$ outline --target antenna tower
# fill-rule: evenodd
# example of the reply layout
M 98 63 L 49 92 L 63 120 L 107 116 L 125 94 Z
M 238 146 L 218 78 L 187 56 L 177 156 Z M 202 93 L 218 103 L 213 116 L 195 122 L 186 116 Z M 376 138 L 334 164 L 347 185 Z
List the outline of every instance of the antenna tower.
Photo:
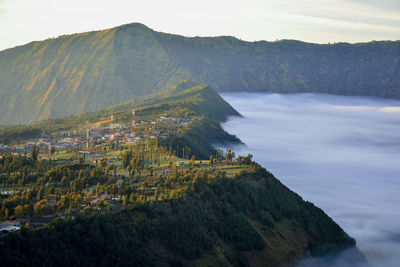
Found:
M 113 141 L 114 139 L 114 112 L 112 112 L 111 117 L 110 133 L 110 141 Z
M 89 128 L 87 128 L 86 135 L 86 150 L 88 150 L 89 146 Z
M 133 101 L 132 108 L 132 119 L 131 134 L 133 144 L 135 141 L 135 129 L 136 125 L 135 120 L 136 120 L 135 115 L 135 105 Z

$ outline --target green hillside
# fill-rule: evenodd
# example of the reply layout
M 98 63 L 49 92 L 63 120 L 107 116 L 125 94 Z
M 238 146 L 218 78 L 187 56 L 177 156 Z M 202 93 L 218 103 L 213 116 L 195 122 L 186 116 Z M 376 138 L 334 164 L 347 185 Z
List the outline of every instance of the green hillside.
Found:
M 0 238 L 0 265 L 5 266 L 149 266 L 278 266 L 297 262 L 302 258 L 333 254 L 355 246 L 355 240 L 351 238 L 331 219 L 322 210 L 307 202 L 284 186 L 270 173 L 255 163 L 249 162 L 241 165 L 248 168 L 233 177 L 226 176 L 223 172 L 212 173 L 194 169 L 187 173 L 178 175 L 174 178 L 161 178 L 160 188 L 164 188 L 163 181 L 171 180 L 183 189 L 171 198 L 148 201 L 137 200 L 126 209 L 115 214 L 80 216 L 66 220 L 57 219 L 50 224 L 35 230 L 25 228 L 19 232 Z M 365 262 L 361 253 L 356 250 L 351 256 L 360 262 Z
M 287 40 L 274 42 L 245 42 L 232 37 L 189 38 L 181 36 L 156 32 L 141 24 L 130 24 L 106 30 L 70 35 L 33 43 L 0 52 L 0 124 L 28 123 L 37 120 L 97 110 L 123 102 L 127 99 L 156 93 L 168 85 L 187 79 L 209 84 L 218 91 L 320 92 L 349 95 L 363 95 L 394 98 L 400 98 L 400 41 L 373 42 L 354 44 L 340 43 L 329 45 L 320 45 Z
M 225 132 L 217 122 L 222 122 L 226 120 L 228 116 L 240 116 L 240 114 L 234 109 L 213 90 L 210 86 L 205 84 L 199 85 L 190 81 L 182 81 L 175 85 L 167 87 L 155 94 L 146 97 L 142 97 L 135 100 L 136 112 L 138 119 L 142 119 L 151 118 L 159 114 L 167 113 L 176 117 L 185 116 L 188 111 L 192 115 L 203 117 L 210 119 L 202 122 L 208 125 L 204 128 L 215 129 L 215 131 L 202 131 L 202 138 L 206 138 L 211 133 L 212 133 L 232 141 L 237 141 L 230 138 L 230 135 Z M 109 118 L 113 112 L 119 123 L 130 123 L 133 98 L 121 104 L 116 105 L 109 108 L 82 114 L 39 121 L 25 125 L 20 125 L 0 126 L 0 143 L 7 144 L 17 144 L 27 139 L 38 138 L 46 138 L 60 133 L 79 129 L 83 129 L 103 118 Z M 207 143 L 212 140 L 208 137 L 207 142 L 202 142 L 196 145 L 210 151 L 211 145 Z
M 182 149 L 186 147 L 190 148 L 193 155 L 200 159 L 208 159 L 210 154 L 215 154 L 216 151 L 212 144 L 241 143 L 239 139 L 223 130 L 219 122 L 225 121 L 228 116 L 242 116 L 234 109 L 213 90 L 210 86 L 205 84 L 199 85 L 190 81 L 183 81 L 175 85 L 167 87 L 155 94 L 137 99 L 135 102 L 137 120 L 154 120 L 161 114 L 177 117 L 193 116 L 197 116 L 201 119 L 190 124 L 189 130 L 183 133 L 172 133 L 165 139 L 160 142 L 164 147 L 174 149 L 181 157 Z M 113 113 L 117 123 L 127 124 L 131 124 L 131 114 L 133 99 L 124 103 L 113 106 L 109 108 L 77 115 L 62 117 L 35 122 L 27 125 L 20 125 L 0 126 L 0 143 L 10 145 L 19 144 L 28 139 L 43 138 L 53 138 L 70 131 L 86 129 L 87 127 L 107 118 Z

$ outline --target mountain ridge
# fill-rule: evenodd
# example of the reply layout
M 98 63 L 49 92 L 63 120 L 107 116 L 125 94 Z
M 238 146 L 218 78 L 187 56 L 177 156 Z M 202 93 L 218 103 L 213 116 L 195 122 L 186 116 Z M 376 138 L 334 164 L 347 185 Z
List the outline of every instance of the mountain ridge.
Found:
M 0 124 L 28 123 L 37 120 L 101 109 L 120 103 L 133 96 L 137 97 L 156 93 L 165 87 L 186 79 L 209 84 L 218 91 L 277 92 L 281 93 L 316 92 L 350 95 L 363 95 L 394 98 L 400 98 L 400 41 L 385 41 L 351 44 L 346 43 L 328 44 L 315 44 L 292 40 L 284 40 L 273 42 L 261 41 L 253 42 L 243 41 L 231 36 L 205 37 L 188 37 L 155 31 L 142 24 L 134 23 L 103 30 L 62 36 L 42 41 L 37 41 L 0 52 L 0 110 L 2 114 Z

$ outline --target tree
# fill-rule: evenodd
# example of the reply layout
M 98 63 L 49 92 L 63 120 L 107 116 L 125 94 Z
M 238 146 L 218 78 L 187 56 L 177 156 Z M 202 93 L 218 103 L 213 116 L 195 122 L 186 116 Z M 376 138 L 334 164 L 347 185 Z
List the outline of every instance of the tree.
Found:
M 43 190 L 44 192 L 43 186 L 41 186 L 37 194 L 37 200 L 41 200 L 43 196 Z
M 107 162 L 106 159 L 102 159 L 101 161 L 100 159 L 100 167 L 106 167 L 107 166 Z
M 4 206 L 2 206 L 0 210 L 0 219 L 3 220 L 7 220 L 8 218 L 8 212 L 9 214 L 8 208 L 7 208 Z
M 122 202 L 123 207 L 127 207 L 128 201 L 128 196 L 126 195 L 125 194 L 122 198 L 123 204 Z
M 38 156 L 39 152 L 39 148 L 35 146 L 33 146 L 30 151 L 30 157 L 33 161 L 37 161 Z
M 44 154 L 49 154 L 49 148 L 46 146 L 43 151 Z
M 51 211 L 51 207 L 47 200 L 48 199 L 43 199 L 36 203 L 34 207 L 34 212 L 37 214 L 41 214 L 41 215 L 49 213 Z
M 101 186 L 99 182 L 98 182 L 96 186 L 96 191 L 98 197 L 100 194 L 100 190 Z
M 17 218 L 22 218 L 24 214 L 23 213 L 23 209 L 22 205 L 19 205 L 14 208 L 14 213 Z
M 97 206 L 98 206 L 101 211 L 105 211 L 109 204 L 106 200 L 102 198 L 99 202 Z
M 235 153 L 230 150 L 227 150 L 226 153 L 226 162 L 228 163 L 232 162 L 233 158 L 234 160 L 235 154 Z
M 223 151 L 219 149 L 216 149 L 216 156 L 215 158 L 217 162 L 220 162 L 223 158 Z
M 159 196 L 159 189 L 160 188 L 156 187 L 154 195 L 155 200 L 158 200 Z
M 129 199 L 129 200 L 132 204 L 135 200 L 135 198 L 134 193 L 131 193 Z

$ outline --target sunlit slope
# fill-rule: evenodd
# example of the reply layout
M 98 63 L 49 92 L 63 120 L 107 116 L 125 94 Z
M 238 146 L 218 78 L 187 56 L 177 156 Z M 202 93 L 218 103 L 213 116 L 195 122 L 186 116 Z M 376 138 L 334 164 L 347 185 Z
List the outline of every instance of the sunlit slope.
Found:
M 187 79 L 209 84 L 218 91 L 318 92 L 351 95 L 365 95 L 400 98 L 400 41 L 374 42 L 358 44 L 344 44 L 320 45 L 287 40 L 275 42 L 245 42 L 232 37 L 189 38 L 181 36 L 156 32 L 141 24 L 130 24 L 102 31 L 70 35 L 33 43 L 0 52 L 0 124 L 27 123 L 35 120 L 95 110 L 117 104 L 131 98 L 155 93 L 168 85 Z
M 197 116 L 206 117 L 217 122 L 225 121 L 230 116 L 240 116 L 240 114 L 234 109 L 212 89 L 209 85 L 205 84 L 199 85 L 190 81 L 182 81 L 174 86 L 169 86 L 157 93 L 146 97 L 135 98 L 136 114 L 140 119 L 147 118 L 157 119 L 160 114 L 174 110 L 181 113 L 187 111 Z M 132 117 L 131 117 L 133 98 L 120 104 L 107 108 L 81 114 L 69 116 L 62 116 L 55 118 L 31 123 L 27 125 L 16 125 L 0 126 L 0 143 L 7 144 L 16 144 L 26 139 L 46 137 L 55 133 L 80 129 L 85 129 L 93 126 L 110 122 L 109 118 L 113 112 L 117 123 L 130 124 Z
M 79 113 L 106 107 L 122 102 L 133 97 L 152 93 L 156 90 L 162 89 L 165 85 L 175 83 L 181 79 L 168 56 L 153 37 L 153 32 L 141 25 L 134 25 L 131 29 L 119 28 L 95 32 L 65 36 L 40 42 L 34 42 L 24 46 L 0 52 L 0 96 L 0 110 L 2 114 L 0 118 L 0 123 L 26 123 L 34 120 Z

